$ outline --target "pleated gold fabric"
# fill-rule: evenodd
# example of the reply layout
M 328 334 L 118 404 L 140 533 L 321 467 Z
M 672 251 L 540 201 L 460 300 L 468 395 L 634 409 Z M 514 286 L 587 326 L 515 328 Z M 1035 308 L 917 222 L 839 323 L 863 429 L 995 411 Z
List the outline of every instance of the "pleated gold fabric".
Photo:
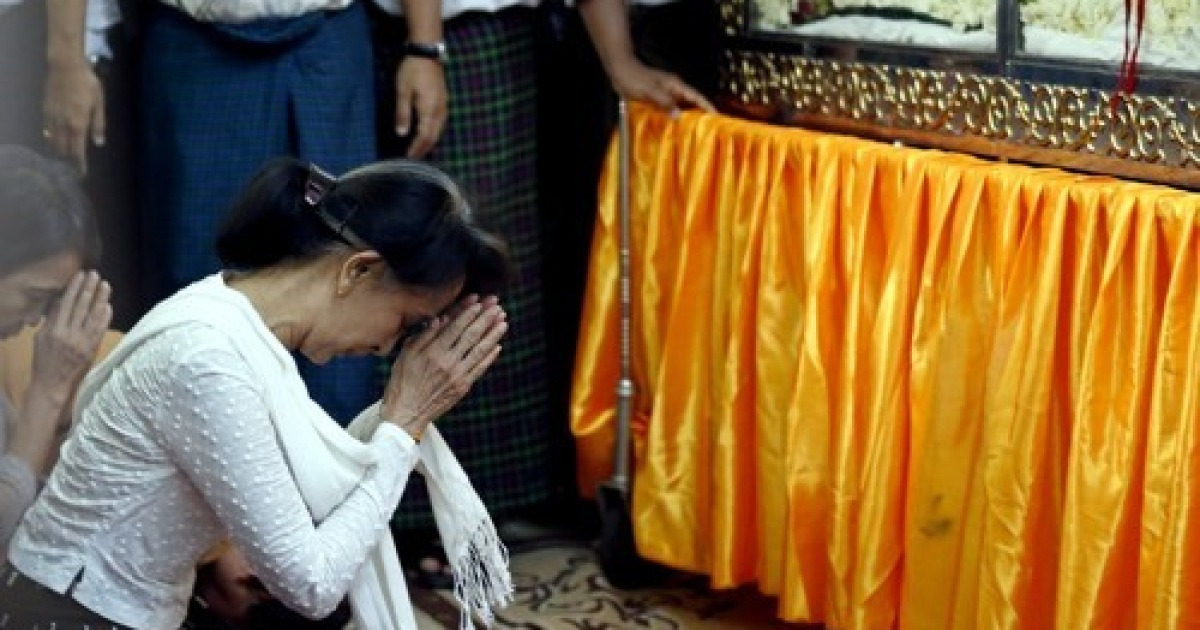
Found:
M 1200 237 L 1197 233 L 1200 196 L 1163 188 L 692 113 L 675 119 L 637 108 L 633 114 L 634 368 L 637 387 L 634 517 L 639 549 L 649 559 L 710 575 L 717 588 L 752 582 L 780 599 L 780 618 L 823 622 L 836 629 L 1162 629 L 1200 626 Z M 573 427 L 579 446 L 581 488 L 588 493 L 611 471 L 618 350 L 616 149 L 604 177 L 573 392 Z

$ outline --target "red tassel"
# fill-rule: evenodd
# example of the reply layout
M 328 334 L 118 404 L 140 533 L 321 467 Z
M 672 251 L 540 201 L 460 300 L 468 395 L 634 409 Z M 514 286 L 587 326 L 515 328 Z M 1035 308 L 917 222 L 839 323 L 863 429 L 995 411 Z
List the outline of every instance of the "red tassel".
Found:
M 1110 105 L 1115 116 L 1118 107 L 1125 97 L 1132 94 L 1136 89 L 1138 80 L 1139 58 L 1144 29 L 1144 24 L 1146 13 L 1146 0 L 1124 0 L 1125 12 L 1125 32 L 1124 53 L 1116 88 L 1112 96 Z

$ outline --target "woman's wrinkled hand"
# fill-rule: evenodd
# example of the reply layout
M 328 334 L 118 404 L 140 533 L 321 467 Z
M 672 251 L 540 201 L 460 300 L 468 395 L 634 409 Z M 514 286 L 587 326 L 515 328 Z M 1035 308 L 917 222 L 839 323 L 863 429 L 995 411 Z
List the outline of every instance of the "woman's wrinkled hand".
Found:
M 508 329 L 507 317 L 494 296 L 480 301 L 472 297 L 459 304 L 454 315 L 435 319 L 425 331 L 405 343 L 392 368 L 392 372 L 383 397 L 381 412 L 383 419 L 393 423 L 409 432 L 415 439 L 419 439 L 425 428 L 465 396 L 475 381 L 495 362 L 501 351 L 500 340 Z
M 69 399 L 75 387 L 92 363 L 102 339 L 112 319 L 112 308 L 109 302 L 111 287 L 95 271 L 78 272 L 69 283 L 63 294 L 50 310 L 37 334 L 34 346 L 31 388 L 36 387 L 62 404 Z

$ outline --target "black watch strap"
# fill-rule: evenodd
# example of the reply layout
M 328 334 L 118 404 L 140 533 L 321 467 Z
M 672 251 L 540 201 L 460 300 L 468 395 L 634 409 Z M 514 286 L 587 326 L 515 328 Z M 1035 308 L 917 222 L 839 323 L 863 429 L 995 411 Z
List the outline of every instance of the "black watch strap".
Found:
M 448 60 L 445 42 L 427 43 L 407 42 L 404 47 L 404 55 L 430 59 L 445 64 Z

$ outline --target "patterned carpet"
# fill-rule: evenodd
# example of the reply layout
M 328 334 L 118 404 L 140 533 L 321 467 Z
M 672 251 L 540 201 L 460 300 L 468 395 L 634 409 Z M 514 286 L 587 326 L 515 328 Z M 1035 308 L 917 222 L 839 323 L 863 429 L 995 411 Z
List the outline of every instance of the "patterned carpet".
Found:
M 500 613 L 496 628 L 528 630 L 727 630 L 731 629 L 760 630 L 772 629 L 819 630 L 820 626 L 808 626 L 782 623 L 774 618 L 775 602 L 749 589 L 715 593 L 706 589 L 703 578 L 676 578 L 660 589 L 622 591 L 609 587 L 589 548 L 565 544 L 515 554 L 511 560 L 516 591 L 516 603 Z M 449 593 L 414 589 L 411 593 L 420 615 L 419 624 L 422 630 L 458 629 L 458 612 Z

